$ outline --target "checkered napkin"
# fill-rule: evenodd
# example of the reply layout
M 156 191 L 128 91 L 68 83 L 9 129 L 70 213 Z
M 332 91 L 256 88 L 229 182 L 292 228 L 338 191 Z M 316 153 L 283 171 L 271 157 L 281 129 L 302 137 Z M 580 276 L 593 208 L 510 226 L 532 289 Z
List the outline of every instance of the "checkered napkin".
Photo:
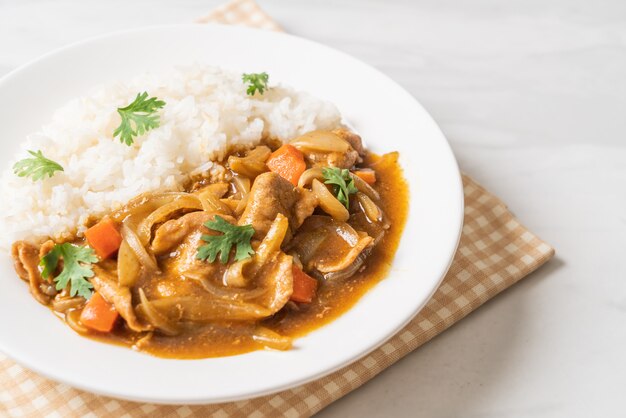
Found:
M 272 395 L 238 402 L 201 406 L 168 406 L 136 403 L 108 398 L 81 391 L 46 379 L 21 367 L 0 353 L 0 416 L 19 417 L 28 416 L 67 417 L 174 417 L 295 417 L 310 416 L 360 386 L 397 361 L 466 316 L 485 302 L 538 268 L 553 256 L 554 250 L 518 222 L 503 203 L 467 176 L 463 176 L 465 201 L 464 226 L 459 248 L 449 271 L 440 287 L 422 311 L 401 331 L 381 347 L 360 360 L 316 381 Z M 259 8 L 253 0 L 233 0 L 198 21 L 238 24 L 280 31 L 279 26 Z

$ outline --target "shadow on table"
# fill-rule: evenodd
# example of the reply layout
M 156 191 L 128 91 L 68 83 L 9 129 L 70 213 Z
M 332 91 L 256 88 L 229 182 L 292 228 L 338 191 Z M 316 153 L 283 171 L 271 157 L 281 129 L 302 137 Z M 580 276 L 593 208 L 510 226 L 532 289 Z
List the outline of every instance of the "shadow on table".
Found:
M 495 386 L 503 382 L 500 377 L 509 374 L 514 352 L 524 351 L 525 342 L 520 339 L 520 327 L 524 326 L 525 311 L 532 309 L 533 303 L 528 298 L 530 292 L 565 264 L 556 256 L 550 262 L 485 304 L 459 323 L 406 357 L 359 389 L 323 410 L 317 416 L 321 418 L 338 417 L 465 417 L 478 416 L 478 412 L 484 409 Z M 494 318 L 493 311 L 502 312 L 504 307 L 505 312 Z

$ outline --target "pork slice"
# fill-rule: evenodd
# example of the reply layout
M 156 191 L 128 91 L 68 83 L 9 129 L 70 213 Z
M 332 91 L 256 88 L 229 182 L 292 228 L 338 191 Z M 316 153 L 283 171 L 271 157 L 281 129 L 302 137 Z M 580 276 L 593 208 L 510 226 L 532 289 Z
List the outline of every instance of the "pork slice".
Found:
M 251 224 L 255 230 L 255 238 L 262 239 L 268 232 L 272 223 L 279 213 L 285 216 L 289 221 L 290 232 L 289 237 L 303 223 L 306 218 L 312 214 L 317 205 L 317 199 L 313 193 L 307 190 L 295 187 L 289 182 L 274 172 L 268 172 L 258 176 L 255 181 L 250 192 L 247 205 L 239 221 L 239 225 Z
M 136 332 L 149 331 L 151 327 L 142 323 L 137 318 L 132 303 L 132 296 L 128 287 L 119 286 L 117 282 L 117 278 L 107 271 L 97 265 L 93 265 L 93 270 L 95 274 L 90 280 L 96 291 L 108 302 L 114 305 L 117 311 L 126 322 L 129 328 Z
M 205 223 L 214 220 L 216 213 L 201 211 L 186 214 L 178 219 L 171 220 L 166 222 L 155 231 L 155 236 L 150 247 L 155 255 L 160 255 L 171 251 L 187 238 L 191 234 L 201 231 L 206 234 L 210 231 L 202 225 Z M 236 222 L 232 217 L 225 215 L 219 215 L 230 223 Z
M 348 142 L 353 149 L 360 155 L 358 156 L 364 156 L 364 149 L 361 137 L 355 133 L 351 131 L 344 128 L 339 128 L 332 131 L 335 134 Z
M 181 276 L 202 282 L 219 273 L 222 268 L 221 263 L 209 263 L 197 258 L 198 248 L 207 243 L 202 239 L 202 235 L 218 235 L 222 233 L 206 228 L 204 224 L 215 219 L 215 213 L 201 211 L 187 214 L 175 220 L 171 220 L 163 224 L 156 230 L 154 239 L 152 243 L 152 249 L 155 254 L 163 256 L 170 252 L 176 255 L 167 259 L 163 264 L 165 276 L 171 281 L 177 281 L 177 293 L 185 293 L 186 285 L 179 279 Z M 236 224 L 235 219 L 226 215 L 220 215 L 229 223 Z
M 14 261 L 14 267 L 19 277 L 29 283 L 29 290 L 35 299 L 42 304 L 47 305 L 50 301 L 50 297 L 42 291 L 41 286 L 44 281 L 38 267 L 40 259 L 39 255 L 40 251 L 39 247 L 24 241 L 19 241 L 12 244 L 11 254 Z

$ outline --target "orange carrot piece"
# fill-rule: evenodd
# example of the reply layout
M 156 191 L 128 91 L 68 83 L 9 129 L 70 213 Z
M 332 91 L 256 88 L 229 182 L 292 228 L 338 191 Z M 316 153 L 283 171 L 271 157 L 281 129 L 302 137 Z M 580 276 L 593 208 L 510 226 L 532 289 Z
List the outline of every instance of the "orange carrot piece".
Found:
M 99 293 L 95 292 L 89 300 L 83 309 L 80 316 L 80 322 L 85 326 L 93 330 L 101 332 L 109 332 L 112 330 L 119 315 L 114 306 L 108 303 Z
M 306 169 L 306 165 L 303 154 L 293 146 L 286 143 L 273 153 L 270 156 L 266 163 L 267 167 L 273 172 L 278 174 L 296 186 L 301 175 Z
M 293 276 L 293 292 L 291 296 L 291 301 L 309 303 L 313 300 L 316 293 L 318 282 L 317 280 L 311 277 L 296 265 L 294 264 L 292 268 Z
M 85 236 L 89 244 L 102 259 L 106 259 L 115 253 L 119 248 L 123 240 L 121 235 L 118 231 L 117 227 L 113 220 L 106 218 L 85 231 Z
M 356 170 L 352 173 L 354 174 L 363 180 L 370 185 L 375 184 L 376 182 L 376 173 L 374 170 L 370 169 L 359 169 L 361 170 Z

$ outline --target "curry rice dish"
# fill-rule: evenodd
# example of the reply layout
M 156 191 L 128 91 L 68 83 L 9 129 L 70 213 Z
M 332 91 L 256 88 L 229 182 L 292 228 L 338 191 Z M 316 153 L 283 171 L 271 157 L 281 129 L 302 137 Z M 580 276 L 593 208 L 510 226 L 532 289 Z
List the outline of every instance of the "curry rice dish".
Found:
M 246 116 L 236 129 L 218 122 L 193 154 L 195 168 L 190 169 L 175 155 L 180 172 L 152 187 L 148 186 L 122 204 L 106 199 L 71 229 L 65 224 L 47 234 L 24 234 L 10 246 L 17 275 L 26 282 L 33 297 L 63 319 L 75 331 L 87 337 L 167 358 L 202 358 L 232 355 L 265 348 L 284 350 L 291 348 L 293 339 L 329 322 L 345 311 L 386 274 L 394 256 L 408 212 L 408 190 L 395 152 L 379 156 L 365 149 L 360 136 L 341 125 L 334 106 L 281 86 L 271 86 L 266 73 L 235 74 L 210 67 L 204 67 L 174 75 L 187 81 L 211 73 L 192 88 L 184 87 L 177 93 L 167 89 L 163 81 L 150 93 L 140 92 L 121 106 L 119 100 L 111 120 L 103 122 L 104 129 L 112 128 L 91 146 L 128 148 L 129 159 L 142 157 L 142 148 L 186 132 L 180 117 L 166 110 L 188 100 L 199 104 L 208 95 L 223 101 L 225 92 L 241 104 L 239 112 L 220 107 L 216 116 L 221 120 Z M 3 189 L 13 182 L 29 182 L 42 189 L 60 186 L 77 159 L 89 157 L 89 146 L 68 157 L 43 148 L 47 141 L 40 141 L 42 149 L 32 150 L 3 177 Z M 218 147 L 205 146 L 217 137 L 223 139 Z M 254 136 L 245 132 L 249 124 L 257 124 Z M 194 117 L 211 119 L 215 116 L 196 111 Z M 42 217 L 30 218 L 34 230 Z M 274 124 L 292 124 L 281 132 Z M 92 193 L 99 193 L 98 187 L 88 184 Z M 216 98 L 215 89 L 221 88 L 223 94 Z M 135 85 L 129 82 L 126 97 Z

